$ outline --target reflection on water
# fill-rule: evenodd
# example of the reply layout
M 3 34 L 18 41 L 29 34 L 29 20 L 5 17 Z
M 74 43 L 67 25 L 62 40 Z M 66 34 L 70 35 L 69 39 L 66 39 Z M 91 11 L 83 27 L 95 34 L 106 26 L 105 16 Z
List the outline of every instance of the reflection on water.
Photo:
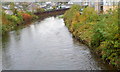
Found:
M 63 19 L 60 19 L 56 17 L 49 17 L 40 22 L 36 22 L 33 24 L 21 30 L 17 31 L 13 31 L 3 36 L 3 69 L 8 70 L 47 70 L 45 69 L 53 70 L 51 69 L 58 70 L 88 70 L 95 69 L 93 70 L 99 69 L 97 70 L 104 68 L 102 69 L 106 69 L 107 68 L 102 65 L 98 65 L 98 63 L 91 54 L 88 48 L 74 40 L 73 39 L 67 28 L 65 26 Z

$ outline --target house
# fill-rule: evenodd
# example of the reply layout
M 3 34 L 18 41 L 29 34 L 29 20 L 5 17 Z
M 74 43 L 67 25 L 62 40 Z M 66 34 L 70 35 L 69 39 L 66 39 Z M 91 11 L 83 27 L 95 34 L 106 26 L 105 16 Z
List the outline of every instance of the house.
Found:
M 7 14 L 12 15 L 13 15 L 12 9 L 11 11 L 10 8 L 7 6 L 2 6 L 3 11 Z
M 118 3 L 120 0 L 110 0 L 112 1 L 108 0 L 103 0 L 103 12 L 106 13 L 109 9 L 113 10 L 118 7 Z
M 111 9 L 112 10 L 113 10 L 118 7 L 118 3 L 120 0 L 95 0 L 94 3 L 94 7 L 97 12 L 99 13 L 103 12 L 101 13 L 107 13 L 107 11 Z
M 2 6 L 2 9 L 7 10 L 11 9 L 7 6 Z
M 11 15 L 13 15 L 13 12 L 10 10 L 5 10 L 5 13 Z
M 109 9 L 113 9 L 112 10 L 118 7 L 118 3 L 120 0 L 93 0 L 95 1 L 91 0 L 71 0 L 67 3 L 72 4 L 78 4 L 82 6 L 88 6 L 96 8 L 94 9 L 99 13 L 101 12 L 106 13 Z
M 26 7 L 27 11 L 34 12 L 36 12 L 38 7 L 39 9 L 40 7 L 40 5 L 35 3 L 31 3 Z

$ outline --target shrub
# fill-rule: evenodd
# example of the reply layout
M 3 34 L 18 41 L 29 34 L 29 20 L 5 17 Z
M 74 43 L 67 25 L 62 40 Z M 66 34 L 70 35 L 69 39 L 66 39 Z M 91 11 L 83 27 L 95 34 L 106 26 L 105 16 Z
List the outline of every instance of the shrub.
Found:
M 120 34 L 119 27 L 118 22 L 119 24 L 118 13 L 119 15 L 118 10 L 119 9 L 112 10 L 114 11 L 110 10 L 107 14 L 102 14 L 98 15 L 96 11 L 95 12 L 94 8 L 88 7 L 84 8 L 83 12 L 81 13 L 83 14 L 78 13 L 80 12 L 79 10 L 81 7 L 77 5 L 74 5 L 70 10 L 66 11 L 65 15 L 64 13 L 64 18 L 65 22 L 69 29 L 73 34 L 76 38 L 79 38 L 84 41 L 90 44 L 86 44 L 89 45 L 91 48 L 92 46 L 94 50 L 97 51 L 96 53 L 100 54 L 103 60 L 107 61 L 109 63 L 118 67 L 120 67 Z
M 83 10 L 83 14 L 82 15 L 88 19 L 85 21 L 91 21 L 89 22 L 97 21 L 98 17 L 98 16 L 97 12 L 93 9 L 95 8 L 89 7 L 88 7 Z
M 16 15 L 19 19 L 20 20 L 20 24 L 23 23 L 23 19 L 22 14 L 21 12 L 17 12 L 17 15 Z
M 24 13 L 22 15 L 24 21 L 26 22 L 30 22 L 32 18 L 32 16 L 30 14 Z
M 44 8 L 37 8 L 37 10 L 36 8 L 37 12 L 44 12 L 45 11 Z
M 13 6 L 11 8 L 12 10 L 14 14 L 12 15 L 6 14 L 3 9 L 2 14 L 2 26 L 0 28 L 1 28 L 3 33 L 13 30 L 19 25 L 25 23 L 23 22 L 27 23 L 32 22 L 30 21 L 36 19 L 39 17 L 30 12 L 27 12 L 25 13 L 21 11 L 21 12 L 16 10 L 16 9 L 12 9 L 13 8 L 14 8 L 14 5 L 10 5 Z M 12 3 L 11 2 L 11 4 L 12 4 Z
M 70 26 L 73 19 L 74 18 L 76 17 L 74 15 L 78 13 L 79 13 L 79 11 L 81 7 L 82 6 L 77 5 L 73 5 L 71 8 L 70 10 L 69 8 L 69 10 L 65 12 L 64 17 L 64 19 L 67 21 L 65 21 L 67 25 L 68 23 L 68 26 Z M 76 19 L 78 19 L 77 17 Z
M 14 22 L 15 22 L 15 24 L 21 23 L 20 22 L 20 20 L 17 16 L 13 15 L 11 17 L 11 21 Z
M 94 25 L 94 36 L 92 38 L 93 44 L 97 44 L 97 47 L 100 46 L 101 43 L 104 43 L 104 47 L 101 48 L 104 53 L 103 55 L 102 53 L 102 58 L 107 61 L 108 61 L 112 64 L 117 66 L 118 64 L 116 63 L 120 62 L 120 58 L 119 60 L 120 54 L 120 41 L 119 37 L 120 39 L 118 28 L 119 28 L 118 23 L 118 11 L 116 10 L 109 12 L 111 14 L 108 14 L 101 16 L 100 20 L 101 19 L 96 25 L 95 27 Z

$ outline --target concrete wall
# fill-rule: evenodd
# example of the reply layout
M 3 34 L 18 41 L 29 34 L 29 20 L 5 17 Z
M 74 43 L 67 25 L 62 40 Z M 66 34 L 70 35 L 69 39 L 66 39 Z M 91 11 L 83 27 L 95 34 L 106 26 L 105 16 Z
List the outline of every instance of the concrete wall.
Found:
M 117 8 L 119 6 L 103 6 L 103 12 L 106 13 L 107 13 L 108 10 L 112 9 L 113 10 Z
M 46 18 L 46 17 L 59 15 L 66 13 L 64 12 L 66 11 L 70 8 L 65 8 L 67 9 L 62 9 L 50 11 L 40 12 L 34 13 L 35 15 L 39 16 L 40 19 Z

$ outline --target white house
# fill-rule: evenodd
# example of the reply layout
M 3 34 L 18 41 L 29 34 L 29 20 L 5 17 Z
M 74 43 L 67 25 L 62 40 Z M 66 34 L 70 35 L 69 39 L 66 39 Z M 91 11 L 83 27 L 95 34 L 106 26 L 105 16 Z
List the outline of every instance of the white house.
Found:
M 11 15 L 13 15 L 13 12 L 10 10 L 5 10 L 5 13 Z

